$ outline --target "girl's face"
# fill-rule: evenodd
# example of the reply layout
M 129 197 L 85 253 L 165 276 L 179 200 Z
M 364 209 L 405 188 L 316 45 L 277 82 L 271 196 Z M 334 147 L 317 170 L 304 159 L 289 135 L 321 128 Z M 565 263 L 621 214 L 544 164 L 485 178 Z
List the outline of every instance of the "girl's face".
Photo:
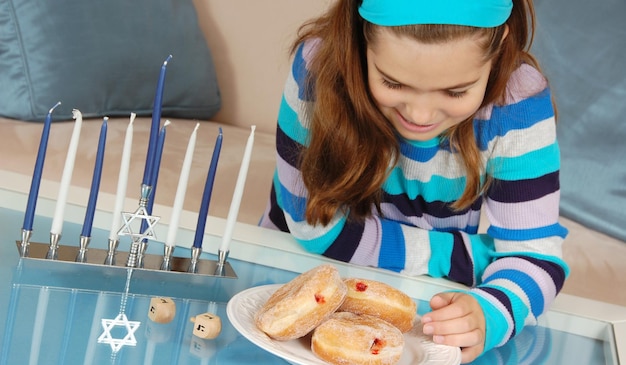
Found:
M 367 47 L 368 80 L 370 90 L 380 110 L 392 124 L 401 136 L 409 140 L 424 141 L 432 139 L 440 135 L 448 129 L 466 120 L 478 110 L 483 100 L 492 63 L 484 60 L 484 52 L 475 38 L 465 38 L 439 44 L 426 44 L 407 37 L 400 37 L 382 28 L 376 35 L 376 40 Z

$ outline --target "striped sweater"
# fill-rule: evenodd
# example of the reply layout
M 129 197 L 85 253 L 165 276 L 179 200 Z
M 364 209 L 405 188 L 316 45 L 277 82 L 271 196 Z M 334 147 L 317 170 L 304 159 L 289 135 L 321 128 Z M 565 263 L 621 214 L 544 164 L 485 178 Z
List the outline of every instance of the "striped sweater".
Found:
M 509 95 L 504 106 L 489 106 L 479 110 L 474 120 L 475 134 L 485 168 L 484 177 L 492 181 L 486 194 L 465 210 L 453 211 L 449 205 L 461 196 L 465 185 L 464 169 L 446 143 L 438 138 L 428 141 L 400 140 L 400 157 L 383 186 L 382 214 L 375 213 L 363 223 L 349 221 L 339 211 L 327 226 L 307 224 L 304 216 L 307 194 L 298 166 L 298 152 L 307 144 L 308 111 L 314 100 L 307 100 L 304 92 L 308 61 L 315 47 L 306 42 L 297 52 L 285 88 L 279 113 L 276 142 L 277 162 L 270 202 L 259 225 L 289 232 L 308 251 L 355 264 L 383 268 L 409 275 L 427 275 L 447 278 L 467 285 L 469 294 L 475 297 L 482 307 L 486 318 L 486 335 L 485 350 L 502 345 L 528 325 L 536 324 L 538 316 L 545 312 L 564 284 L 569 269 L 562 259 L 561 245 L 568 231 L 559 224 L 559 171 L 560 161 L 551 96 L 545 80 L 538 71 L 527 65 L 521 66 L 512 76 L 507 88 Z M 482 209 L 491 224 L 485 234 L 477 233 Z

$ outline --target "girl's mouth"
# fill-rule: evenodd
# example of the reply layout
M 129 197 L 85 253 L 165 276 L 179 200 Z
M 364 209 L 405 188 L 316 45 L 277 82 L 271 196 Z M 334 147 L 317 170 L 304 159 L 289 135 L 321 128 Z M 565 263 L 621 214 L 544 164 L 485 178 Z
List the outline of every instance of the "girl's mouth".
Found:
M 404 128 L 409 131 L 415 133 L 426 133 L 436 129 L 439 123 L 427 124 L 416 124 L 410 121 L 405 118 L 398 112 L 397 114 L 400 121 Z

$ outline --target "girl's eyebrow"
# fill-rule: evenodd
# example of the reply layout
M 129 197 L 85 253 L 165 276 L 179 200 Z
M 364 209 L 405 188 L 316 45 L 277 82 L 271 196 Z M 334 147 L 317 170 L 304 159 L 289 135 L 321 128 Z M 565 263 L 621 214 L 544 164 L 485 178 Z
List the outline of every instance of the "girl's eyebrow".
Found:
M 465 82 L 455 85 L 448 87 L 441 88 L 440 90 L 450 90 L 461 89 L 472 85 L 478 82 L 480 80 L 478 79 L 470 81 L 466 82 Z M 400 84 L 405 84 L 403 83 L 398 81 L 381 70 L 380 69 L 377 65 L 373 65 L 379 73 L 390 82 Z

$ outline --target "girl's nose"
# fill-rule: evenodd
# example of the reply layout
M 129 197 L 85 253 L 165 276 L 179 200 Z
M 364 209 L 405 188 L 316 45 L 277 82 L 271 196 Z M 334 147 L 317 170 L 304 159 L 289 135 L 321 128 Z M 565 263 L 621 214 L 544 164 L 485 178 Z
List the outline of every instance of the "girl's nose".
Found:
M 417 124 L 424 125 L 431 124 L 434 119 L 434 107 L 427 97 L 423 96 L 419 96 L 414 98 L 406 104 L 407 112 L 407 117 L 410 118 L 410 122 Z

